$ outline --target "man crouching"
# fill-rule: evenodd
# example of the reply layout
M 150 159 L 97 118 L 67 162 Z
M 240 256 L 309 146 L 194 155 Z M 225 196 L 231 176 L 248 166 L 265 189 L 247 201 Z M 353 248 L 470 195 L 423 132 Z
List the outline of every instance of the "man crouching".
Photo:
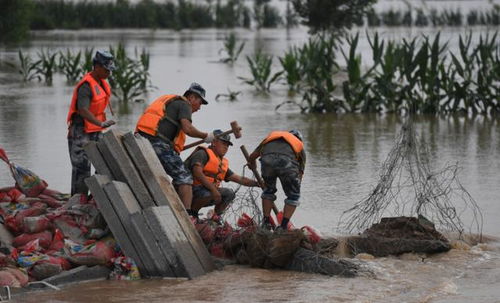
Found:
M 224 157 L 227 152 L 230 145 L 233 145 L 230 140 L 230 135 L 225 135 L 221 136 L 222 130 L 214 130 L 213 134 L 216 137 L 208 148 L 203 146 L 199 147 L 188 157 L 184 163 L 187 169 L 191 171 L 194 180 L 193 187 L 193 199 L 191 208 L 193 216 L 197 217 L 200 208 L 215 205 L 215 213 L 220 216 L 229 205 L 231 204 L 235 197 L 234 191 L 230 188 L 220 187 L 222 181 L 231 181 L 245 186 L 254 187 L 259 186 L 257 181 L 244 177 L 238 175 L 229 168 L 228 160 Z

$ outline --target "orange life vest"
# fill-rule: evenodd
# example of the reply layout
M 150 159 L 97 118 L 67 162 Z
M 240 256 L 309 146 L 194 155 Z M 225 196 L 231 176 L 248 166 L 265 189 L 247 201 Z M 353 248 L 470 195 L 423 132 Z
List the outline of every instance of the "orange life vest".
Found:
M 203 169 L 203 173 L 207 179 L 217 187 L 219 187 L 221 182 L 224 180 L 229 167 L 228 165 L 228 161 L 225 157 L 221 160 L 215 153 L 211 148 L 201 146 L 197 149 L 204 149 L 208 156 L 208 160 Z M 195 178 L 193 185 L 199 185 L 202 183 Z
M 303 148 L 303 142 L 294 135 L 286 131 L 273 131 L 262 141 L 261 145 L 263 145 L 272 141 L 279 139 L 284 139 L 292 148 L 295 153 L 297 159 L 301 158 L 300 157 L 300 153 L 302 152 Z
M 72 118 L 73 114 L 77 112 L 77 106 L 78 90 L 83 83 L 88 82 L 91 90 L 92 96 L 88 110 L 96 117 L 96 119 L 102 122 L 106 121 L 106 117 L 105 110 L 109 103 L 110 98 L 111 94 L 111 90 L 108 83 L 105 79 L 101 79 L 101 85 L 92 77 L 89 71 L 77 85 L 74 90 L 71 103 L 68 114 L 67 119 L 68 126 L 71 126 Z M 94 124 L 84 118 L 84 129 L 86 133 L 90 133 L 102 131 L 104 128 Z
M 167 119 L 179 128 L 178 132 L 173 140 L 174 148 L 179 154 L 183 150 L 186 139 L 186 135 L 183 131 L 181 125 L 176 121 L 166 116 L 165 108 L 167 104 L 174 100 L 181 99 L 187 102 L 187 101 L 184 97 L 177 95 L 164 95 L 159 97 L 154 101 L 150 104 L 141 117 L 140 117 L 136 127 L 136 131 L 140 131 L 148 134 L 154 136 L 158 136 L 163 139 L 168 139 L 163 137 L 158 132 L 158 128 L 160 123 L 163 119 Z

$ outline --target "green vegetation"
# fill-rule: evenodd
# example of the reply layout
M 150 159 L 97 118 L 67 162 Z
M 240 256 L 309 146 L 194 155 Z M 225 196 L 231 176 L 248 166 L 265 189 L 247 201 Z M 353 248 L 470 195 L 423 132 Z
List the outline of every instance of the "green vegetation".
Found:
M 379 26 L 383 25 L 388 26 L 416 26 L 420 27 L 425 26 L 446 26 L 455 27 L 467 25 L 471 26 L 478 25 L 492 25 L 496 26 L 500 25 L 500 5 L 493 5 L 491 10 L 483 11 L 471 10 L 465 15 L 458 9 L 453 10 L 447 9 L 440 11 L 433 9 L 426 12 L 422 9 L 399 11 L 391 9 L 378 13 L 377 13 L 372 9 L 367 12 L 367 20 L 369 26 Z
M 228 28 L 241 27 L 249 28 L 251 21 L 251 14 L 250 9 L 243 4 L 243 0 L 228 0 L 225 5 L 221 5 L 221 0 L 217 0 L 215 10 L 215 27 L 223 28 L 226 27 Z
M 376 0 L 292 0 L 295 10 L 301 18 L 303 24 L 309 27 L 312 32 L 326 31 L 331 32 L 339 32 L 343 33 L 347 29 L 351 28 L 354 24 L 359 24 L 359 20 L 363 18 Z
M 31 0 L 2 0 L 0 3 L 0 42 L 4 41 L 15 42 L 24 40 L 29 35 L 29 27 L 32 9 L 33 4 Z
M 25 82 L 36 80 L 40 81 L 44 80 L 48 84 L 52 83 L 53 75 L 57 72 L 63 73 L 66 78 L 69 85 L 73 85 L 86 73 L 92 70 L 92 60 L 95 53 L 92 48 L 72 53 L 69 49 L 56 53 L 49 50 L 42 50 L 37 53 L 37 59 L 33 60 L 30 55 L 24 54 L 21 50 L 18 52 L 19 64 L 17 68 L 22 77 Z M 139 53 L 136 49 L 134 58 L 128 56 L 124 46 L 120 44 L 116 48 L 110 47 L 110 51 L 115 57 L 115 63 L 117 67 L 109 79 L 113 94 L 117 97 L 120 102 L 125 103 L 153 89 L 149 74 L 150 54 L 144 49 Z
M 439 33 L 432 39 L 426 36 L 409 40 L 403 39 L 401 43 L 380 40 L 378 34 L 368 38 L 372 53 L 370 66 L 363 66 L 361 56 L 357 50 L 359 35 L 350 36 L 339 41 L 347 46 L 347 51 L 341 50 L 344 62 L 339 63 L 335 55 L 337 51 L 336 40 L 328 36 L 311 37 L 308 42 L 301 47 L 291 48 L 280 60 L 289 89 L 295 89 L 301 97 L 301 101 L 286 101 L 277 107 L 287 104 L 294 104 L 300 107 L 302 112 L 384 112 L 432 114 L 463 113 L 500 114 L 500 44 L 498 40 L 498 33 L 491 35 L 480 35 L 478 45 L 471 47 L 472 35 L 460 36 L 458 55 L 447 49 L 448 43 L 441 41 Z M 341 89 L 337 89 L 335 75 L 342 75 L 342 84 Z
M 231 33 L 225 37 L 223 44 L 224 48 L 220 50 L 219 49 L 219 53 L 223 52 L 225 53 L 227 57 L 220 59 L 221 62 L 230 64 L 231 65 L 235 62 L 236 62 L 245 45 L 245 42 L 243 42 L 238 45 L 237 39 L 235 33 Z
M 219 28 L 250 27 L 252 19 L 251 11 L 245 5 L 243 0 L 213 1 L 198 1 L 178 0 L 174 2 L 167 1 L 163 2 L 148 0 L 142 0 L 136 3 L 131 3 L 126 0 L 117 0 L 113 2 L 87 1 L 72 1 L 50 0 L 43 1 L 23 0 L 34 3 L 34 13 L 31 19 L 31 29 L 45 29 L 114 28 L 164 28 L 173 29 L 219 27 Z M 259 5 L 259 13 L 253 16 L 258 27 L 275 27 L 280 24 L 281 18 L 276 8 L 266 3 Z M 263 3 L 269 1 L 258 0 Z
M 39 65 L 41 64 L 41 60 L 33 61 L 33 60 L 28 54 L 24 54 L 20 49 L 18 52 L 19 64 L 18 71 L 21 75 L 24 82 L 35 80 L 41 81 L 41 78 L 38 71 L 39 71 Z
M 40 59 L 40 66 L 38 69 L 39 74 L 43 76 L 44 79 L 47 84 L 51 84 L 53 79 L 53 76 L 57 68 L 56 58 L 57 54 L 58 53 L 53 53 L 49 50 L 44 50 L 42 49 L 39 53 L 38 51 L 38 56 Z
M 150 54 L 143 49 L 140 54 L 135 50 L 135 59 L 128 56 L 124 46 L 121 43 L 116 49 L 110 46 L 110 52 L 114 55 L 117 68 L 112 74 L 109 80 L 110 84 L 113 88 L 112 93 L 122 102 L 126 103 L 143 94 L 153 87 L 150 80 L 149 68 L 150 58 Z
M 274 56 L 265 54 L 259 49 L 252 57 L 246 56 L 247 61 L 249 65 L 253 79 L 248 78 L 238 77 L 246 83 L 253 86 L 259 91 L 266 92 L 270 91 L 271 84 L 277 81 L 283 72 L 278 72 L 273 75 L 271 73 L 273 57 Z

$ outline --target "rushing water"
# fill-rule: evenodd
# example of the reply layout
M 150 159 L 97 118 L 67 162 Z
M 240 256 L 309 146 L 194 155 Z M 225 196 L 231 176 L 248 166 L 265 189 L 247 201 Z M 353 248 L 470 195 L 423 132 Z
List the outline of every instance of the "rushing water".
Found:
M 248 68 L 243 57 L 259 48 L 279 56 L 287 47 L 306 41 L 306 30 L 298 29 L 288 32 L 283 30 L 237 31 L 238 36 L 246 41 L 244 53 L 234 67 L 217 63 L 226 31 L 212 30 L 184 31 L 60 31 L 40 33 L 22 49 L 33 54 L 43 48 L 80 50 L 86 47 L 104 48 L 122 41 L 129 50 L 145 47 L 151 54 L 151 74 L 153 83 L 158 89 L 150 93 L 146 102 L 133 102 L 126 106 L 115 104 L 117 130 L 132 131 L 138 117 L 148 102 L 158 95 L 168 93 L 182 93 L 193 80 L 201 83 L 207 90 L 210 104 L 194 115 L 194 125 L 203 130 L 228 129 L 230 121 L 237 120 L 243 128 L 243 136 L 227 154 L 232 170 L 240 172 L 244 162 L 238 146 L 244 143 L 251 150 L 270 130 L 298 128 L 304 133 L 308 160 L 302 190 L 302 202 L 293 219 L 296 226 L 312 225 L 326 234 L 334 234 L 342 212 L 367 195 L 377 182 L 381 166 L 391 148 L 403 122 L 402 118 L 391 115 L 303 115 L 290 108 L 276 113 L 273 107 L 288 99 L 285 86 L 277 85 L 270 95 L 256 94 L 251 87 L 243 85 L 237 76 L 248 76 Z M 98 282 L 73 286 L 57 293 L 44 293 L 32 298 L 23 298 L 24 302 L 54 301 L 59 302 L 120 301 L 245 301 L 418 302 L 500 302 L 500 252 L 496 242 L 466 250 L 455 249 L 448 253 L 428 258 L 412 255 L 363 261 L 376 275 L 349 279 L 290 272 L 272 271 L 233 266 L 191 281 L 157 280 L 130 282 Z M 52 189 L 69 192 L 71 171 L 66 139 L 66 116 L 73 88 L 65 84 L 62 76 L 57 76 L 52 86 L 34 82 L 23 84 L 15 72 L 1 65 L 0 74 L 0 143 L 14 162 L 29 168 L 44 178 Z M 437 170 L 451 163 L 458 163 L 462 168 L 458 175 L 462 183 L 483 209 L 485 234 L 498 237 L 500 166 L 500 127 L 498 118 L 481 118 L 420 116 L 415 123 L 418 134 L 429 144 L 431 167 Z M 436 31 L 428 29 L 382 29 L 383 36 L 397 39 Z M 215 95 L 228 89 L 242 91 L 238 101 L 214 101 Z M 0 51 L 0 62 L 17 60 L 17 48 L 3 47 Z M 14 185 L 6 165 L 0 166 L 0 187 Z M 453 29 L 442 34 L 443 39 L 449 40 L 452 48 L 456 45 L 457 33 L 465 33 L 465 29 Z M 359 43 L 365 59 L 369 60 L 368 43 L 364 40 Z M 473 28 L 475 34 L 487 30 L 483 28 Z M 278 206 L 282 205 L 283 196 L 279 196 Z M 464 220 L 471 217 L 464 213 Z

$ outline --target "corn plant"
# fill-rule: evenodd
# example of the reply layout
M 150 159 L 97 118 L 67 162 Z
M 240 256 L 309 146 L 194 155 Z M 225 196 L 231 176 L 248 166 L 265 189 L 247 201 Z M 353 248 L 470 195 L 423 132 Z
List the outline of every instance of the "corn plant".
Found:
M 374 61 L 374 65 L 362 74 L 362 61 L 361 55 L 356 53 L 356 51 L 359 39 L 359 32 L 354 36 L 349 37 L 345 40 L 349 46 L 349 52 L 347 55 L 342 49 L 342 54 L 346 62 L 346 70 L 348 77 L 348 79 L 342 83 L 342 88 L 344 100 L 342 107 L 345 112 L 355 112 L 359 111 L 364 112 L 377 112 L 381 111 L 381 107 L 370 92 L 372 84 L 370 79 L 373 72 L 380 62 L 380 57 L 383 50 L 384 42 L 379 42 L 378 34 L 376 34 L 373 40 L 368 37 L 369 42 L 372 47 Z
M 61 72 L 65 75 L 68 83 L 74 83 L 82 76 L 83 72 L 81 61 L 82 54 L 80 50 L 77 54 L 70 53 L 72 52 L 68 48 L 65 52 L 59 52 L 59 62 L 58 67 Z
M 225 94 L 221 93 L 216 95 L 215 100 L 218 101 L 222 99 L 225 99 L 229 101 L 235 101 L 238 99 L 238 95 L 242 92 L 240 91 L 233 91 L 228 88 L 227 90 L 227 94 Z
M 46 83 L 50 84 L 51 83 L 52 83 L 54 73 L 55 73 L 57 68 L 56 59 L 57 53 L 51 53 L 48 49 L 47 51 L 41 50 L 38 54 L 41 63 L 40 64 L 38 68 L 38 72 L 42 75 Z
M 85 73 L 90 72 L 93 68 L 93 62 L 94 52 L 94 48 L 85 48 L 85 50 L 83 52 L 83 59 L 81 63 L 81 68 L 84 74 Z
M 228 56 L 219 60 L 222 61 L 220 62 L 227 63 L 233 65 L 237 60 L 243 49 L 245 45 L 245 42 L 243 42 L 238 45 L 237 39 L 235 33 L 231 33 L 225 37 L 223 44 L 224 48 L 219 50 L 219 54 L 223 52 Z
M 295 47 L 293 47 L 286 52 L 285 52 L 284 56 L 278 58 L 280 62 L 284 72 L 284 78 L 290 92 L 296 92 L 300 90 L 300 82 L 302 79 L 302 68 L 300 64 L 300 51 Z
M 20 63 L 19 69 L 18 71 L 22 76 L 24 82 L 35 80 L 41 81 L 41 77 L 39 73 L 39 65 L 40 67 L 42 61 L 38 60 L 34 62 L 33 61 L 29 54 L 24 54 L 20 49 L 18 52 L 18 56 Z
M 303 111 L 320 113 L 325 112 L 338 112 L 341 106 L 341 101 L 333 95 L 337 87 L 333 80 L 334 75 L 339 72 L 339 67 L 336 61 L 335 51 L 337 47 L 337 37 L 327 34 L 311 38 L 299 51 L 301 57 L 299 57 L 301 69 L 303 73 L 303 80 L 300 85 L 303 85 L 302 94 L 303 99 L 301 107 Z
M 110 78 L 110 83 L 113 89 L 112 92 L 119 100 L 121 102 L 125 103 L 147 92 L 150 87 L 149 72 L 148 73 L 149 65 L 149 55 L 144 49 L 137 60 L 129 57 L 128 57 L 124 46 L 120 43 L 116 48 L 110 47 L 110 52 L 113 54 L 117 68 L 112 74 Z
M 259 91 L 265 92 L 269 92 L 271 84 L 277 81 L 283 73 L 283 71 L 275 72 L 277 73 L 272 74 L 271 70 L 272 68 L 273 56 L 265 54 L 259 49 L 252 57 L 246 56 L 247 61 L 249 65 L 251 73 L 254 78 L 237 77 L 245 83 L 253 86 Z

